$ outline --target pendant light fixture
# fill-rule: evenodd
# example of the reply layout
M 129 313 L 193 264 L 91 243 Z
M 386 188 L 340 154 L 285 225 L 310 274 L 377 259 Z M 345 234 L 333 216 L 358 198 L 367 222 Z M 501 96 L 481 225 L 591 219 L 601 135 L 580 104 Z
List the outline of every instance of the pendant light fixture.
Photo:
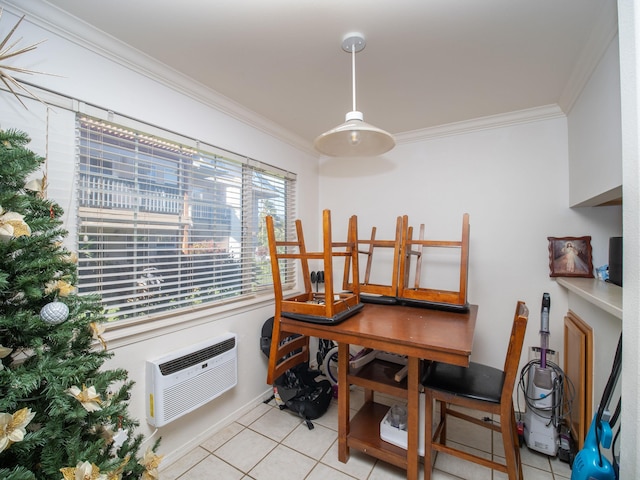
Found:
M 344 123 L 324 133 L 315 139 L 314 146 L 320 153 L 330 156 L 337 157 L 376 156 L 382 154 L 392 149 L 395 145 L 395 141 L 392 135 L 385 131 L 363 121 L 363 114 L 356 109 L 356 88 L 355 57 L 356 53 L 362 51 L 366 45 L 363 35 L 359 33 L 351 33 L 346 35 L 342 43 L 342 49 L 352 55 L 352 82 L 353 110 L 347 113 Z

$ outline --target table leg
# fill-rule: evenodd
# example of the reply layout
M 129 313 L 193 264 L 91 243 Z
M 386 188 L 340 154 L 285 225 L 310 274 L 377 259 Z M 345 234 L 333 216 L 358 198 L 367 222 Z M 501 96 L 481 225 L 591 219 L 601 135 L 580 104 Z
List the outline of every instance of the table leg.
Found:
M 349 457 L 349 450 L 347 442 L 347 438 L 349 433 L 349 394 L 350 390 L 347 378 L 349 367 L 349 344 L 339 343 L 338 346 L 338 439 L 339 449 L 338 456 L 340 462 L 346 463 Z
M 407 379 L 408 399 L 407 408 L 408 412 L 407 425 L 408 434 L 407 449 L 407 480 L 417 480 L 418 476 L 419 458 L 418 448 L 419 430 L 422 426 L 419 420 L 419 359 L 415 357 L 408 357 L 408 368 Z

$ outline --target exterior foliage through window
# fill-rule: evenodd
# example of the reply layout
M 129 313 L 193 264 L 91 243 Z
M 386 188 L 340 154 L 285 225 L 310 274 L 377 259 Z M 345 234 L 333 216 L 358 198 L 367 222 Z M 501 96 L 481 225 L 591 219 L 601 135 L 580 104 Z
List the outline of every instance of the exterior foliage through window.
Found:
M 78 116 L 77 135 L 79 155 L 78 178 L 79 292 L 100 294 L 109 317 L 115 319 L 157 315 L 168 310 L 215 304 L 271 291 L 272 282 L 264 222 L 265 215 L 273 215 L 283 236 L 292 222 L 295 193 L 295 175 L 233 154 L 197 144 L 195 148 L 177 143 L 85 116 Z M 293 272 L 285 269 L 285 277 L 293 279 Z

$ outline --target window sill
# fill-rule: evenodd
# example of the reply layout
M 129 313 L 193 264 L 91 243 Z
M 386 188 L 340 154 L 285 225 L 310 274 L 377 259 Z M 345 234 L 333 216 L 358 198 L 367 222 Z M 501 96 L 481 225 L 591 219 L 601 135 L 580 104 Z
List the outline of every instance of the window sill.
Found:
M 599 308 L 616 317 L 622 320 L 622 288 L 616 285 L 596 279 L 588 278 L 560 277 L 556 277 L 557 283 Z
M 104 338 L 111 350 L 137 343 L 163 335 L 169 334 L 215 321 L 233 315 L 237 315 L 271 305 L 274 301 L 273 294 L 263 294 L 240 301 L 236 301 L 225 304 L 191 309 L 178 312 L 169 312 L 163 316 L 157 316 L 138 319 L 116 321 L 103 324 L 105 328 Z

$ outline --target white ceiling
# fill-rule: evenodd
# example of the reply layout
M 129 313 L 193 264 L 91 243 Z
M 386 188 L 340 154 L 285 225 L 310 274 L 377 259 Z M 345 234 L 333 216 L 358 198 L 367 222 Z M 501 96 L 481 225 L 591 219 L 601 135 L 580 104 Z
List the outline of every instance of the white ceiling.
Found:
M 319 134 L 343 122 L 352 105 L 351 86 L 351 57 L 340 48 L 343 37 L 349 32 L 358 31 L 365 35 L 367 47 L 356 56 L 357 106 L 367 122 L 396 134 L 465 120 L 553 104 L 568 108 L 567 90 L 589 58 L 595 36 L 602 27 L 603 20 L 615 16 L 616 0 L 179 0 L 49 0 L 47 1 L 281 126 L 310 143 Z

